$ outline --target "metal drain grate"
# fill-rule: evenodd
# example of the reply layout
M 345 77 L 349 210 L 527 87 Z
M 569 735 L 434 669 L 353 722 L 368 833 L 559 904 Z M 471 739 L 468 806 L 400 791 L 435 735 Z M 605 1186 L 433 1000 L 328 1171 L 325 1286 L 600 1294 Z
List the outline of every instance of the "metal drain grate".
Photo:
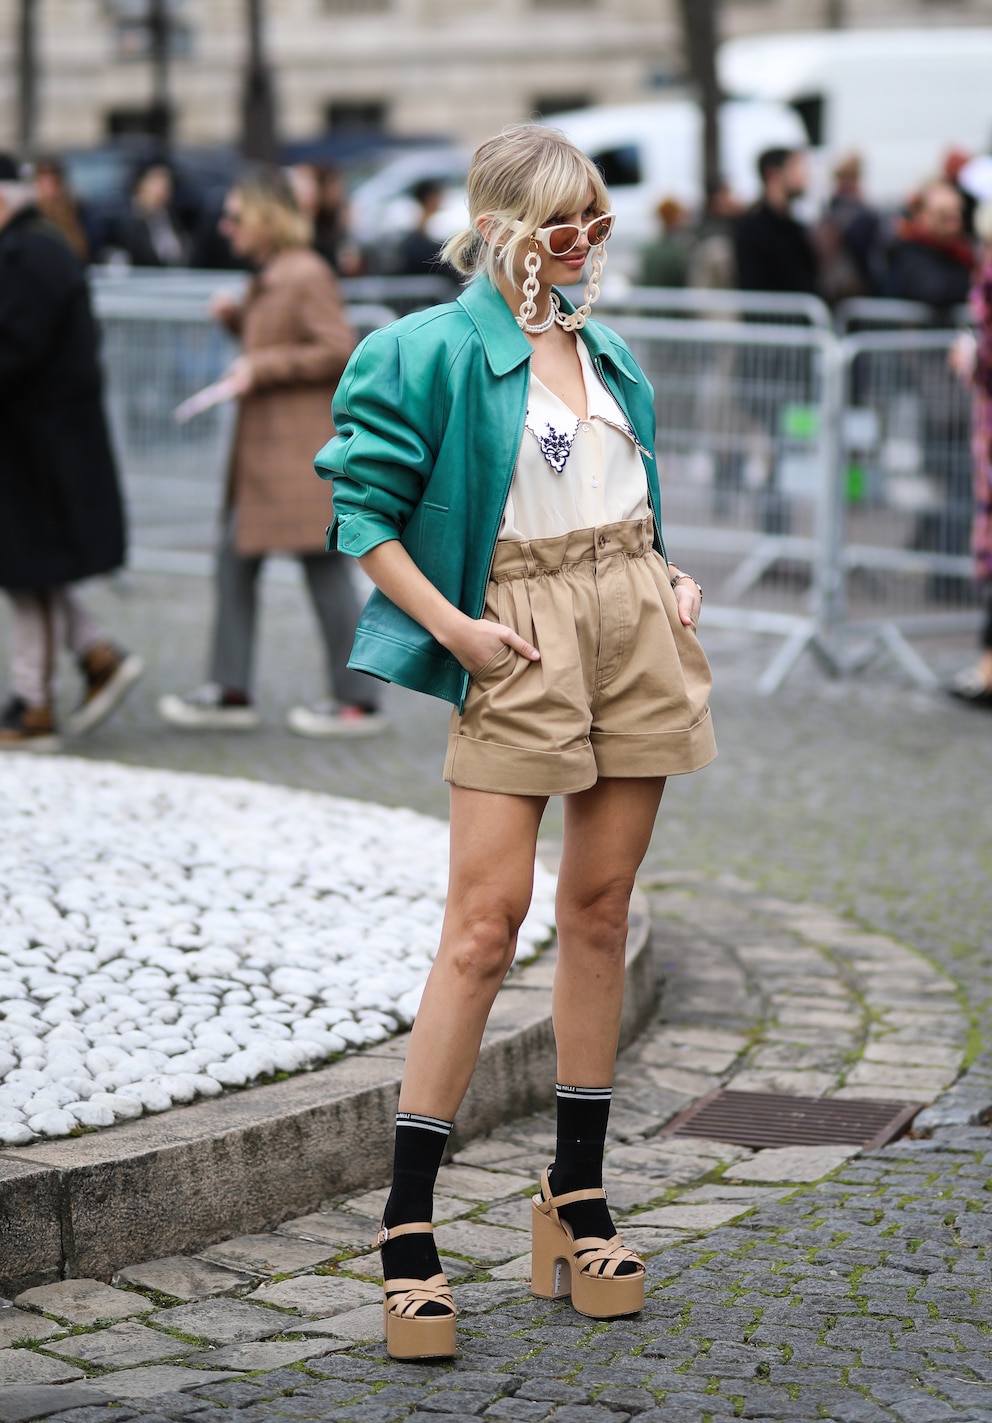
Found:
M 663 1128 L 659 1136 L 700 1137 L 756 1148 L 799 1145 L 858 1144 L 867 1150 L 876 1150 L 900 1134 L 924 1104 L 873 1100 L 856 1101 L 802 1097 L 783 1094 L 716 1089 L 682 1112 Z

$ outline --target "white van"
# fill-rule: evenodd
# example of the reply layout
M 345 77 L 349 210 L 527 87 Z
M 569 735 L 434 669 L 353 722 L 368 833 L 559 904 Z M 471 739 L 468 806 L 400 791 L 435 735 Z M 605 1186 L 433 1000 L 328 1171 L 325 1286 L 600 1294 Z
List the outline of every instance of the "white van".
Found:
M 992 145 L 992 29 L 935 27 L 926 29 L 842 30 L 755 36 L 725 42 L 717 55 L 721 86 L 732 96 L 788 103 L 804 120 L 811 149 L 820 156 L 820 171 L 843 152 L 857 150 L 866 161 L 865 186 L 870 198 L 888 206 L 900 203 L 921 181 L 939 172 L 944 154 L 953 147 L 981 153 Z
M 701 165 L 702 123 L 699 105 L 684 97 L 659 102 L 586 108 L 547 116 L 542 122 L 560 129 L 598 164 L 603 172 L 617 216 L 616 233 L 610 244 L 610 268 L 632 276 L 636 270 L 638 250 L 658 233 L 657 204 L 668 196 L 697 211 L 703 199 Z M 806 131 L 796 110 L 777 102 L 729 101 L 721 106 L 721 172 L 735 194 L 746 201 L 754 200 L 759 190 L 756 162 L 759 152 L 772 146 L 805 147 Z

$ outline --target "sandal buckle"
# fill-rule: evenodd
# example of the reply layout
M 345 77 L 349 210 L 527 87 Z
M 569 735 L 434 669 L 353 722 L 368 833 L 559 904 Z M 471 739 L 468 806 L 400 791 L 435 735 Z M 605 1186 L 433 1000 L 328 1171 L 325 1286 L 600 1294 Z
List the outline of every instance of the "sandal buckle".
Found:
M 383 1225 L 380 1228 L 373 1244 L 376 1248 L 380 1248 L 388 1242 L 389 1236 L 389 1229 Z

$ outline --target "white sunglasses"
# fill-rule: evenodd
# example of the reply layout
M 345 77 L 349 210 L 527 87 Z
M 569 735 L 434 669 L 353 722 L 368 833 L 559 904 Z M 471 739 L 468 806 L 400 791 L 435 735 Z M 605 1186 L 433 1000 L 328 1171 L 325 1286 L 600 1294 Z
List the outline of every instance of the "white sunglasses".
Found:
M 567 255 L 577 247 L 584 232 L 591 247 L 602 245 L 610 238 L 615 221 L 615 214 L 609 211 L 594 218 L 589 223 L 581 225 L 567 223 L 553 224 L 537 228 L 532 235 L 551 256 L 561 257 Z M 515 231 L 525 231 L 525 224 L 518 221 L 513 224 Z

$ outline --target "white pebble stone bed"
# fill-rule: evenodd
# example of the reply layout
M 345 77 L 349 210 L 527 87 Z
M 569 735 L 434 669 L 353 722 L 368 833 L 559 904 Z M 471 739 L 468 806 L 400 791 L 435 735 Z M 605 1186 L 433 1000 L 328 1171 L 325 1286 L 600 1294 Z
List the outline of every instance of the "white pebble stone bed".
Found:
M 387 1038 L 411 1023 L 438 942 L 446 890 L 448 826 L 410 811 L 232 779 L 5 752 L 0 772 L 0 1145 L 15 1146 L 141 1116 L 279 1074 L 299 1072 Z M 533 905 L 519 936 L 517 960 L 532 957 L 552 933 L 554 878 L 538 865 Z

